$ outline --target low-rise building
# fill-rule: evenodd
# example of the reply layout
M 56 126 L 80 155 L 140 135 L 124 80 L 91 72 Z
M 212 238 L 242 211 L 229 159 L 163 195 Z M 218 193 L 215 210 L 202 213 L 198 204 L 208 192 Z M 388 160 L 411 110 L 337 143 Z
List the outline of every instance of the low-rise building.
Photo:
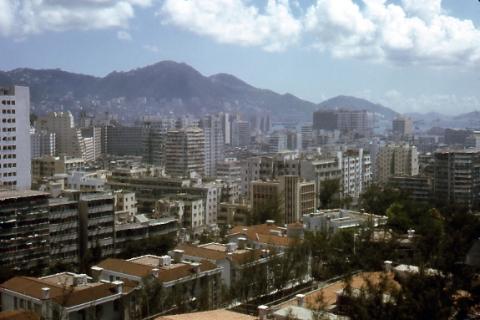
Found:
M 215 308 L 220 304 L 221 298 L 221 268 L 206 260 L 199 262 L 186 262 L 180 257 L 160 256 L 146 255 L 126 260 L 110 258 L 101 262 L 96 266 L 92 267 L 92 272 L 96 278 L 105 281 L 125 281 L 136 282 L 139 289 L 145 286 L 147 280 L 156 280 L 164 292 L 161 303 L 164 310 L 168 310 L 180 303 L 187 305 L 193 309 L 197 308 L 201 304 L 206 308 Z
M 43 319 L 58 319 L 62 320 L 91 318 L 111 320 L 129 319 L 128 304 L 120 302 L 127 298 L 132 289 L 126 286 L 120 281 L 110 283 L 106 282 L 92 282 L 91 278 L 84 274 L 75 274 L 66 272 L 40 278 L 26 277 L 15 277 L 0 285 L 1 300 L 3 310 L 30 310 Z
M 304 215 L 303 220 L 304 227 L 306 231 L 315 232 L 334 233 L 342 229 L 354 228 L 370 224 L 374 227 L 376 227 L 387 224 L 387 217 L 362 212 L 340 209 L 333 209 L 331 210 L 325 210 L 317 211 L 313 213 Z

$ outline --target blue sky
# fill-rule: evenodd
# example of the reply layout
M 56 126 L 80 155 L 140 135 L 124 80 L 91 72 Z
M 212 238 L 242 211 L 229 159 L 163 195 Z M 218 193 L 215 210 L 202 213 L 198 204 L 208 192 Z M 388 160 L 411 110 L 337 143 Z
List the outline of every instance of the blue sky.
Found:
M 168 59 L 188 63 L 206 75 L 222 72 L 231 73 L 255 86 L 271 89 L 281 93 L 288 92 L 315 102 L 340 94 L 354 95 L 383 103 L 401 112 L 423 112 L 436 111 L 450 114 L 480 109 L 480 3 L 475 0 L 359 0 L 117 0 L 0 0 L 0 70 L 8 70 L 19 67 L 44 68 L 60 68 L 65 70 L 102 76 L 114 70 L 128 70 Z

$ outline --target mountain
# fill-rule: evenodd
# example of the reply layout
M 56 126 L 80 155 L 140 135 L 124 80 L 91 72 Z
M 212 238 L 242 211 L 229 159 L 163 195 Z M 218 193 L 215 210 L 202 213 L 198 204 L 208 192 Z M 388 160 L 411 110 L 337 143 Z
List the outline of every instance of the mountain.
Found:
M 269 90 L 255 88 L 230 74 L 220 74 L 205 76 L 187 64 L 170 61 L 163 61 L 152 65 L 124 72 L 113 72 L 104 77 L 97 77 L 72 73 L 56 69 L 38 70 L 22 68 L 6 72 L 0 71 L 0 85 L 9 85 L 13 84 L 29 86 L 31 90 L 32 111 L 38 114 L 59 110 L 70 110 L 75 114 L 82 110 L 93 113 L 107 112 L 118 115 L 120 121 L 133 122 L 141 115 L 152 115 L 172 113 L 188 113 L 196 115 L 221 111 L 249 113 L 270 111 L 277 120 L 311 120 L 312 112 L 318 107 L 313 103 L 306 101 L 289 94 L 279 94 Z
M 391 109 L 382 105 L 373 103 L 367 100 L 350 96 L 340 95 L 324 101 L 317 105 L 321 108 L 328 109 L 334 109 L 357 110 L 366 110 L 383 116 L 386 120 L 390 120 L 396 117 L 398 113 Z

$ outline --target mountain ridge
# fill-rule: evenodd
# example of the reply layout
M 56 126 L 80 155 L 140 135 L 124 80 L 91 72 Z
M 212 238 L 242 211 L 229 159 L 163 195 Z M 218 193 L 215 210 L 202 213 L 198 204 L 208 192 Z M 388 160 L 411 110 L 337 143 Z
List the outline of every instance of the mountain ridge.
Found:
M 188 64 L 168 60 L 126 71 L 114 71 L 102 77 L 70 72 L 59 69 L 42 69 L 18 68 L 8 71 L 0 71 L 0 84 L 11 85 L 25 85 L 31 87 L 32 111 L 40 114 L 56 110 L 69 110 L 75 113 L 81 110 L 95 112 L 107 112 L 120 115 L 121 120 L 133 122 L 139 114 L 152 115 L 160 115 L 168 113 L 188 113 L 199 115 L 206 113 L 224 111 L 251 114 L 257 112 L 270 112 L 278 120 L 311 120 L 312 113 L 319 108 L 329 108 L 329 102 L 335 101 L 343 107 L 355 109 L 360 101 L 372 111 L 389 117 L 396 112 L 386 107 L 365 100 L 347 96 L 338 96 L 318 104 L 299 98 L 290 93 L 280 94 L 268 89 L 257 88 L 231 74 L 222 73 L 206 76 Z

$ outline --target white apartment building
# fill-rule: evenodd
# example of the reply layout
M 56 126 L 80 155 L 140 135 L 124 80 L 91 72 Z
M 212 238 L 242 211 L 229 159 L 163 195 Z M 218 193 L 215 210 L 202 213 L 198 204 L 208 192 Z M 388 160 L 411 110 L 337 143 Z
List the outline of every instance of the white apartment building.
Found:
M 415 146 L 411 146 L 408 144 L 402 144 L 400 145 L 389 145 L 381 147 L 377 155 L 376 164 L 376 181 L 382 183 L 386 183 L 391 176 L 414 176 L 419 174 L 418 152 Z
M 349 196 L 355 199 L 359 197 L 362 192 L 372 181 L 372 176 L 370 155 L 360 148 L 356 150 L 346 150 L 348 151 L 338 153 L 339 161 L 342 167 L 342 176 L 343 196 Z
M 44 156 L 55 156 L 55 133 L 51 133 L 47 131 L 43 130 L 37 130 L 34 128 L 30 128 L 31 148 L 31 159 L 38 158 Z
M 11 87 L 0 87 L 0 105 L 1 113 L 0 132 L 1 136 L 0 145 L 0 183 L 3 187 L 14 188 L 21 190 L 30 189 L 31 185 L 31 152 L 30 129 L 30 95 L 28 87 L 16 86 Z
M 212 177 L 216 175 L 217 163 L 222 162 L 225 157 L 224 147 L 225 143 L 224 133 L 223 132 L 221 116 L 216 115 L 206 116 L 206 117 L 202 119 L 200 125 L 204 132 L 205 140 L 205 175 Z

